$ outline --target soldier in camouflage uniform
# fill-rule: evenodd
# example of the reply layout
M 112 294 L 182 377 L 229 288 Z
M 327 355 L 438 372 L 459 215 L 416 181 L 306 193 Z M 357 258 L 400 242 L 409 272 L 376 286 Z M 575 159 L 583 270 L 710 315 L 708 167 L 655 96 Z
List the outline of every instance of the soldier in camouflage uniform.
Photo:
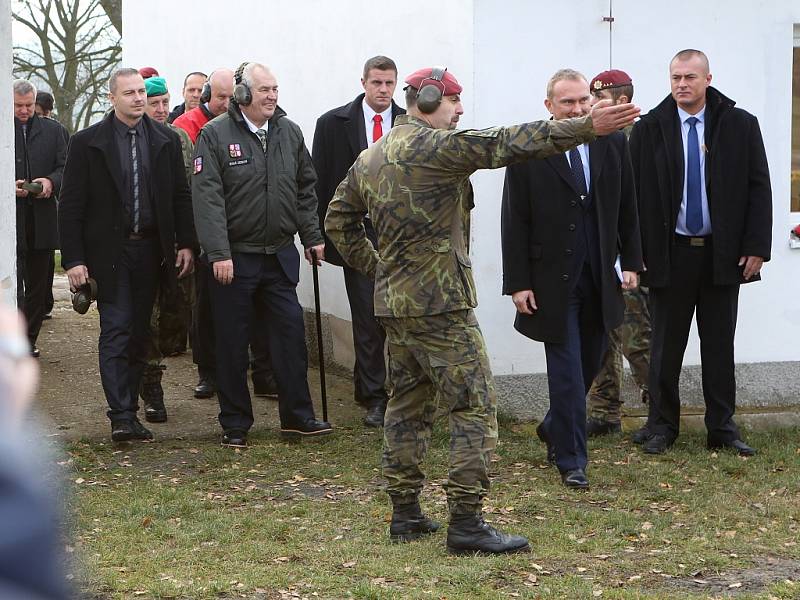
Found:
M 393 390 L 385 416 L 382 468 L 393 505 L 390 539 L 405 542 L 436 531 L 440 526 L 424 516 L 417 500 L 425 479 L 420 467 L 430 439 L 438 397 L 448 404 L 451 437 L 449 478 L 446 487 L 451 515 L 446 546 L 453 553 L 525 551 L 529 547 L 525 537 L 503 534 L 483 521 L 480 508 L 489 488 L 489 460 L 497 441 L 496 398 L 484 341 L 472 309 L 478 304 L 467 249 L 469 211 L 474 204 L 469 176 L 480 168 L 499 168 L 513 162 L 558 153 L 612 131 L 632 120 L 638 110 L 630 107 L 598 108 L 590 117 L 554 122 L 535 122 L 511 127 L 458 131 L 454 129 L 463 110 L 460 100 L 461 87 L 450 72 L 427 68 L 406 77 L 407 115 L 398 116 L 391 131 L 360 155 L 337 190 L 327 212 L 324 227 L 347 263 L 375 280 L 375 312 L 387 334 Z M 379 252 L 368 240 L 362 222 L 368 212 L 377 232 Z
M 649 405 L 648 376 L 650 359 L 650 318 L 648 304 L 648 289 L 641 286 L 633 290 L 622 290 L 625 303 L 624 323 L 608 334 L 608 346 L 599 371 L 588 394 L 587 436 L 592 437 L 621 431 L 621 387 L 623 372 L 623 354 L 629 362 L 634 379 L 640 390 L 642 402 Z M 615 104 L 630 103 L 633 96 L 633 85 L 630 76 L 622 70 L 603 71 L 591 80 L 590 88 L 596 101 L 607 99 Z M 646 427 L 634 433 L 634 441 L 640 443 L 648 436 Z M 630 134 L 631 126 L 624 129 L 626 136 Z
M 190 275 L 179 280 L 174 294 L 169 292 L 169 286 L 161 284 L 154 303 L 151 319 L 151 333 L 148 344 L 146 359 L 147 363 L 142 376 L 140 394 L 144 404 L 146 420 L 150 422 L 163 422 L 167 420 L 167 413 L 164 403 L 164 395 L 161 383 L 164 370 L 163 357 L 185 351 L 188 330 L 191 323 L 191 308 L 194 295 L 194 277 Z M 188 181 L 191 172 L 193 156 L 193 145 L 186 132 L 167 123 L 170 97 L 164 79 L 160 77 L 149 77 L 145 82 L 147 97 L 146 113 L 154 120 L 166 126 L 177 134 L 181 142 L 183 159 Z

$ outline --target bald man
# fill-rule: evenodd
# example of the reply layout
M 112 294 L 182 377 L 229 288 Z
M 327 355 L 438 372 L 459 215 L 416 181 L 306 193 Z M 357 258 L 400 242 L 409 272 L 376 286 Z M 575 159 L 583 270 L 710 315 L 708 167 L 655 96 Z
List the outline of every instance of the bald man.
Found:
M 233 95 L 234 81 L 234 72 L 228 69 L 218 69 L 212 72 L 203 88 L 201 96 L 201 104 L 197 107 L 188 111 L 176 119 L 173 123 L 176 127 L 183 129 L 188 133 L 193 144 L 197 142 L 197 138 L 202 127 L 209 121 L 215 117 L 226 112 L 228 108 L 230 100 Z

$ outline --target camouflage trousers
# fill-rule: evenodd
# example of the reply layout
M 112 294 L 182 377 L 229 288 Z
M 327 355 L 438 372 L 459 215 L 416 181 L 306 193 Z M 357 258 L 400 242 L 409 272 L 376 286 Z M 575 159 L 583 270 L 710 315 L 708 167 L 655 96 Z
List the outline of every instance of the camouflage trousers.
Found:
M 388 402 L 384 423 L 384 443 L 382 470 L 387 482 L 387 490 L 394 502 L 415 501 L 423 487 L 425 476 L 420 467 L 428 448 L 439 401 L 446 403 L 449 413 L 450 444 L 448 481 L 445 487 L 451 513 L 474 513 L 479 511 L 490 484 L 488 476 L 491 456 L 497 442 L 496 396 L 484 340 L 472 310 L 462 310 L 432 316 L 379 319 L 387 334 L 390 376 L 394 388 Z
M 621 386 L 623 374 L 623 354 L 629 362 L 634 379 L 640 390 L 643 403 L 649 402 L 648 379 L 650 356 L 650 346 L 651 330 L 647 288 L 639 288 L 632 290 L 622 290 L 625 303 L 624 321 L 619 327 L 609 333 L 607 349 L 603 357 L 600 369 L 588 393 L 588 414 L 590 418 L 608 422 L 621 422 Z
M 194 274 L 178 280 L 176 291 L 171 291 L 163 281 L 160 286 L 154 304 L 151 319 L 151 332 L 147 344 L 146 357 L 147 365 L 144 370 L 141 384 L 158 383 L 161 379 L 161 372 L 166 368 L 162 363 L 163 357 L 171 355 L 186 348 L 186 342 L 191 323 L 191 313 L 194 296 Z

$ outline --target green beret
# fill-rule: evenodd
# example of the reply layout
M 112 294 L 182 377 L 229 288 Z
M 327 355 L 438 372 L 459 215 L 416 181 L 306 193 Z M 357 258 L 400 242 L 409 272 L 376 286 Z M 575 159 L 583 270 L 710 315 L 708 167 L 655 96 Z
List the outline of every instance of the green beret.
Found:
M 150 77 L 144 81 L 145 84 L 147 97 L 160 96 L 168 93 L 168 91 L 165 78 L 160 77 Z

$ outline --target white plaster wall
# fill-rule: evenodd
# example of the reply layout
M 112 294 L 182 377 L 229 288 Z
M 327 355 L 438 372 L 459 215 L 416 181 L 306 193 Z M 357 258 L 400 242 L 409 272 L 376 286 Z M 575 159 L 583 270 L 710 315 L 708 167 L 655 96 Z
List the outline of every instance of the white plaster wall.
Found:
M 363 91 L 360 85 L 361 71 L 366 58 L 382 53 L 394 59 L 401 77 L 421 67 L 442 63 L 461 78 L 469 112 L 474 98 L 471 77 L 473 66 L 472 39 L 473 13 L 471 0 L 437 0 L 436 5 L 436 33 L 432 32 L 430 10 L 418 11 L 421 6 L 431 6 L 418 1 L 381 5 L 378 12 L 374 3 L 366 0 L 331 2 L 319 0 L 278 0 L 239 2 L 236 6 L 238 16 L 232 16 L 230 9 L 217 4 L 197 2 L 197 8 L 187 9 L 184 3 L 165 3 L 155 0 L 137 0 L 123 3 L 123 64 L 134 67 L 155 66 L 167 80 L 173 97 L 178 103 L 184 75 L 193 70 L 209 71 L 225 66 L 235 69 L 243 60 L 263 62 L 275 70 L 280 88 L 279 104 L 302 128 L 310 152 L 316 119 L 327 110 L 347 103 Z M 322 311 L 350 320 L 341 268 L 325 264 L 320 270 Z M 310 267 L 304 262 L 299 290 L 300 302 L 313 308 L 314 302 Z M 403 107 L 402 84 L 398 84 L 395 100 Z
M 6 115 L 0 122 L 0 189 L 0 301 L 16 305 L 16 203 L 14 191 L 14 145 L 13 122 L 12 61 L 11 16 L 10 0 L 0 0 L 0 89 L 6 91 L 0 95 L 0 115 Z
M 741 287 L 736 353 L 737 362 L 798 361 L 797 336 L 800 330 L 798 267 L 800 263 L 800 251 L 788 249 L 788 228 L 800 221 L 800 214 L 789 213 L 791 86 L 791 63 L 794 23 L 800 22 L 800 2 L 780 1 L 732 0 L 726 3 L 677 0 L 667 3 L 642 3 L 635 0 L 614 1 L 614 67 L 626 70 L 634 78 L 636 102 L 646 112 L 669 93 L 668 62 L 675 52 L 686 47 L 700 48 L 709 55 L 714 85 L 743 108 L 759 117 L 768 155 L 773 186 L 775 223 L 772 261 L 764 267 L 764 282 Z M 476 0 L 476 119 L 480 125 L 507 123 L 548 117 L 543 105 L 547 78 L 560 67 L 576 68 L 589 77 L 609 67 L 608 25 L 601 21 L 608 9 L 608 0 L 591 0 L 565 5 L 525 0 L 507 0 L 499 12 L 494 1 Z M 479 315 L 496 374 L 545 372 L 543 346 L 525 339 L 513 330 L 514 311 L 509 298 L 500 296 L 501 280 L 499 237 L 500 202 L 503 170 L 481 173 L 475 177 L 476 199 L 473 257 L 480 298 Z M 684 362 L 699 365 L 699 342 L 693 332 Z
M 540 0 L 441 0 L 436 3 L 409 0 L 400 6 L 381 6 L 379 33 L 374 33 L 375 5 L 364 0 L 344 0 L 333 4 L 322 0 L 238 2 L 238 17 L 212 13 L 216 5 L 201 3 L 190 10 L 182 3 L 166 4 L 151 0 L 124 3 L 124 64 L 132 66 L 156 66 L 166 78 L 177 101 L 185 72 L 237 65 L 243 60 L 258 60 L 274 67 L 281 87 L 280 104 L 303 129 L 310 149 L 316 117 L 331 108 L 345 103 L 360 93 L 360 68 L 367 57 L 380 53 L 396 59 L 401 76 L 421 66 L 447 64 L 465 86 L 463 127 L 483 127 L 548 117 L 542 103 L 547 78 L 558 68 L 570 66 L 590 76 L 608 68 L 608 25 L 601 22 L 608 9 L 608 0 L 588 0 L 564 5 Z M 730 0 L 726 3 L 679 0 L 663 3 L 616 0 L 614 4 L 614 66 L 628 71 L 634 78 L 637 102 L 646 112 L 669 92 L 667 62 L 676 51 L 689 46 L 703 49 L 710 56 L 714 85 L 760 119 L 772 173 L 775 219 L 773 259 L 764 269 L 764 282 L 742 287 L 737 340 L 737 362 L 797 360 L 796 340 L 800 323 L 798 268 L 800 252 L 787 249 L 788 228 L 800 221 L 800 214 L 789 213 L 792 24 L 800 22 L 800 4 L 793 0 Z M 477 207 L 473 217 L 472 252 L 480 303 L 478 314 L 496 374 L 544 372 L 545 366 L 541 346 L 518 335 L 512 327 L 514 313 L 509 298 L 501 297 L 500 234 L 499 221 L 503 171 L 483 171 L 474 177 Z M 350 318 L 339 268 L 327 265 L 321 271 L 322 311 Z M 314 306 L 309 267 L 302 271 L 300 295 L 305 306 Z M 686 356 L 687 365 L 699 363 L 698 341 L 693 335 Z

